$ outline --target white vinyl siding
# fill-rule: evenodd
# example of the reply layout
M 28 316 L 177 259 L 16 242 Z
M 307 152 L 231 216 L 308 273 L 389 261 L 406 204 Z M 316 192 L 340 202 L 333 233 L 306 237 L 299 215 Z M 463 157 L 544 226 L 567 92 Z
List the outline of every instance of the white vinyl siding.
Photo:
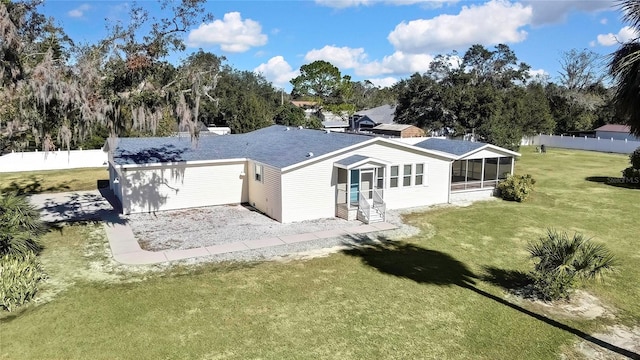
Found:
M 262 181 L 249 181 L 249 198 L 248 202 L 258 210 L 270 217 L 281 222 L 282 215 L 281 206 L 281 177 L 280 170 L 272 167 L 256 163 L 249 161 L 254 166 L 249 166 L 252 171 L 249 178 L 257 180 L 257 175 L 256 171 L 261 171 L 261 177 Z
M 245 180 L 247 169 L 246 161 L 202 165 L 186 165 L 123 169 L 122 183 L 123 177 L 126 182 L 123 186 L 123 212 L 128 213 L 149 212 L 227 204 L 240 203 L 248 201 L 248 191 Z
M 448 202 L 449 182 L 449 160 L 435 157 L 415 150 L 404 148 L 400 145 L 384 143 L 375 143 L 366 145 L 321 161 L 297 168 L 282 174 L 282 222 L 289 222 L 331 217 L 335 217 L 336 209 L 336 195 L 337 171 L 333 164 L 339 160 L 355 154 L 359 154 L 382 160 L 392 164 L 410 164 L 421 163 L 428 167 L 432 178 L 429 187 L 423 186 L 389 188 L 384 190 L 384 198 L 388 209 L 395 209 L 446 203 Z M 387 166 L 384 173 L 392 175 L 393 166 Z

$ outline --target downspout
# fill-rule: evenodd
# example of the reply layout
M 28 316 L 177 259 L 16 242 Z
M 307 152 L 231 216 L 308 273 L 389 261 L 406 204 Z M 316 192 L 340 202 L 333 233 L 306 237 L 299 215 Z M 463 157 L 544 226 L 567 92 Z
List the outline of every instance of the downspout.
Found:
M 451 203 L 451 195 L 452 177 L 452 165 L 455 160 L 451 160 L 449 164 L 449 172 L 448 191 L 448 198 L 447 203 Z

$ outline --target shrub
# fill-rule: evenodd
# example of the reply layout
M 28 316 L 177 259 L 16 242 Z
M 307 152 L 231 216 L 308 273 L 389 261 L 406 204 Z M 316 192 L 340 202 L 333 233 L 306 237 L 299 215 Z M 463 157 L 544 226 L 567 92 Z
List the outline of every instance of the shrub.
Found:
M 506 200 L 522 202 L 525 201 L 533 190 L 536 182 L 530 174 L 524 175 L 511 175 L 509 176 L 498 184 L 498 190 L 501 197 Z
M 39 237 L 46 231 L 45 223 L 41 220 L 39 211 L 23 196 L 19 196 L 12 194 L 0 194 L 0 256 L 7 254 L 19 255 L 24 256 L 30 253 L 38 253 L 42 248 L 39 241 Z
M 604 272 L 612 269 L 614 262 L 614 258 L 610 251 L 603 245 L 593 243 L 577 232 L 571 238 L 564 232 L 560 233 L 548 228 L 546 236 L 541 237 L 538 241 L 528 244 L 528 250 L 532 258 L 537 259 L 533 274 L 535 288 L 544 300 L 555 300 L 569 297 L 570 291 L 578 280 L 586 280 L 600 277 Z
M 629 157 L 632 168 L 636 169 L 640 171 L 640 147 L 639 147 L 632 153 L 631 153 Z
M 46 277 L 35 254 L 29 252 L 26 256 L 5 255 L 0 258 L 0 307 L 8 311 L 11 311 L 18 307 L 27 303 L 34 297 L 37 292 L 39 282 Z
M 640 169 L 636 169 L 631 167 L 629 167 L 622 171 L 623 179 L 625 183 L 631 183 L 640 184 Z

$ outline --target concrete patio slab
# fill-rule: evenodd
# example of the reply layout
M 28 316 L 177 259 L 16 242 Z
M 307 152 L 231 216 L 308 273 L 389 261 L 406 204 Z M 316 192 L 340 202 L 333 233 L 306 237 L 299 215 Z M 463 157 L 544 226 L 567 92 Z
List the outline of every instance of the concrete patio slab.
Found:
M 246 250 L 251 249 L 241 241 L 236 243 L 223 244 L 205 247 L 208 252 L 213 255 Z
M 132 265 L 146 265 L 162 263 L 168 261 L 167 257 L 165 256 L 164 252 L 138 251 L 140 252 L 136 252 L 121 254 L 114 254 L 114 259 L 119 262 L 123 264 Z
M 368 224 L 379 230 L 390 230 L 397 229 L 398 227 L 392 224 L 385 222 L 378 222 L 380 223 L 376 223 Z
M 262 248 L 322 239 L 342 237 L 351 234 L 362 234 L 395 229 L 395 225 L 384 222 L 346 228 L 341 228 L 251 240 L 180 250 L 150 251 L 142 250 L 127 219 L 122 217 L 113 205 L 113 199 L 109 200 L 109 196 L 114 197 L 107 190 L 102 189 L 95 191 L 34 195 L 29 199 L 42 211 L 45 221 L 76 221 L 93 219 L 102 221 L 111 250 L 113 258 L 118 262 L 129 265 L 141 265 L 156 264 L 165 262 Z
M 344 236 L 348 234 L 344 229 L 331 229 L 333 230 L 329 230 L 314 232 L 313 234 L 319 238 L 322 239 L 328 238 L 339 237 Z
M 363 234 L 378 231 L 380 230 L 371 225 L 359 225 L 361 226 L 353 227 L 345 229 L 345 231 L 351 234 Z
M 206 248 L 202 247 L 198 248 L 188 249 L 174 250 L 170 250 L 164 251 L 165 256 L 169 261 L 186 259 L 196 257 L 206 256 L 210 255 Z
M 276 237 L 277 238 L 271 238 L 255 240 L 244 241 L 244 243 L 247 247 L 251 249 L 255 249 L 260 248 L 285 244 L 283 241 Z
M 288 244 L 292 243 L 296 243 L 318 239 L 320 238 L 314 233 L 305 233 L 301 234 L 296 234 L 292 235 L 280 236 L 279 237 L 283 242 Z
M 113 255 L 131 253 L 143 251 L 139 245 L 138 241 L 111 241 L 110 244 L 111 250 Z

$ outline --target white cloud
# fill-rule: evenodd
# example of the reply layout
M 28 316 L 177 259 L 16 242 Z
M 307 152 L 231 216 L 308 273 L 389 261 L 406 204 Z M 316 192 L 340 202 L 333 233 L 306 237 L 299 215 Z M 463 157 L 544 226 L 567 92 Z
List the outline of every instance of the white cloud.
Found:
M 318 60 L 324 60 L 329 62 L 341 69 L 350 69 L 358 67 L 360 63 L 366 60 L 366 55 L 363 48 L 336 47 L 332 45 L 328 45 L 320 49 L 313 49 L 305 55 L 305 60 L 308 62 L 312 62 Z
M 398 79 L 397 79 L 393 77 L 386 77 L 382 78 L 373 78 L 367 79 L 376 86 L 383 87 L 388 87 L 393 85 L 398 82 Z
M 201 24 L 198 28 L 191 31 L 188 35 L 187 44 L 192 47 L 219 45 L 222 50 L 227 52 L 238 53 L 247 51 L 252 47 L 261 46 L 267 44 L 268 35 L 262 34 L 262 28 L 260 24 L 254 20 L 248 19 L 243 20 L 239 12 L 231 12 L 224 15 L 223 20 L 216 20 L 207 24 Z
M 397 51 L 381 60 L 369 61 L 368 56 L 363 48 L 337 47 L 333 45 L 328 45 L 320 49 L 314 49 L 308 52 L 304 57 L 305 61 L 310 62 L 321 60 L 327 61 L 339 68 L 341 71 L 347 69 L 353 69 L 355 74 L 359 76 L 375 76 L 393 74 L 397 75 L 418 72 L 423 72 L 427 70 L 433 57 L 427 54 L 407 54 Z
M 401 6 L 402 5 L 409 5 L 420 4 L 429 5 L 433 7 L 437 7 L 444 3 L 454 3 L 460 0 L 315 0 L 316 4 L 329 7 L 340 9 L 351 7 L 365 6 L 369 6 L 378 3 Z
M 371 4 L 372 0 L 316 0 L 315 2 L 320 5 L 335 8 L 345 8 Z
M 90 5 L 86 4 L 83 4 L 78 7 L 67 12 L 67 16 L 74 18 L 81 18 L 83 17 L 85 12 L 91 9 Z
M 605 25 L 608 23 L 608 19 L 607 18 L 603 18 L 600 20 L 600 24 Z
M 281 56 L 276 56 L 270 59 L 269 59 L 267 63 L 263 63 L 254 69 L 254 72 L 263 74 L 266 79 L 278 86 L 286 86 L 291 79 L 299 75 L 299 71 L 294 71 L 288 62 Z
M 375 61 L 362 64 L 354 70 L 357 76 L 375 76 L 385 74 L 408 74 L 418 72 L 424 72 L 428 70 L 430 64 L 433 59 L 433 56 L 426 54 L 407 54 L 397 51 L 390 55 L 384 57 L 382 61 Z
M 606 46 L 611 46 L 616 45 L 619 43 L 624 43 L 639 37 L 640 35 L 635 29 L 629 26 L 625 26 L 616 34 L 611 33 L 605 34 L 601 34 L 597 36 L 597 41 L 599 45 Z
M 545 70 L 543 69 L 530 69 L 529 71 L 529 75 L 533 78 L 544 78 L 549 77 L 549 73 Z
M 555 0 L 551 1 L 541 0 L 528 0 L 523 3 L 528 6 L 532 6 L 533 12 L 532 25 L 539 25 L 557 23 L 566 20 L 567 15 L 573 11 L 592 12 L 596 12 L 604 10 L 612 10 L 615 6 L 615 0 Z
M 525 40 L 528 33 L 520 28 L 530 23 L 532 16 L 532 9 L 517 3 L 510 3 L 504 0 L 493 0 L 481 5 L 463 6 L 458 15 L 440 15 L 432 19 L 422 19 L 401 23 L 389 34 L 388 39 L 397 50 L 407 53 L 432 53 L 464 48 L 477 43 L 486 45 L 502 43 L 516 43 Z

